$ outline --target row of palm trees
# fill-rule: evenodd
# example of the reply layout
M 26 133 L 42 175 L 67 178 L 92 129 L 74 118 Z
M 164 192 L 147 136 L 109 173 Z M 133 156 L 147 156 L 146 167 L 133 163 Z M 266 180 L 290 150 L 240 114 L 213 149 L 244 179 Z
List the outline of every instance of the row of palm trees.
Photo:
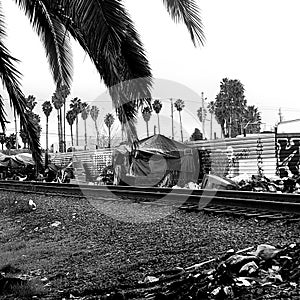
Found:
M 147 137 L 149 137 L 149 123 L 152 113 L 153 109 L 157 115 L 158 121 L 158 130 L 160 134 L 160 127 L 159 114 L 162 108 L 162 104 L 160 100 L 156 99 L 157 100 L 154 100 L 152 105 L 150 104 L 142 109 L 142 115 L 144 120 L 146 124 L 147 133 Z M 184 101 L 181 99 L 177 99 L 174 104 L 174 105 L 177 110 L 179 114 L 180 122 L 181 140 L 183 143 L 183 132 L 182 127 L 181 112 L 185 106 Z
M 63 92 L 57 90 L 52 96 L 52 105 L 50 101 L 46 101 L 41 105 L 46 118 L 46 151 L 48 151 L 49 145 L 48 146 L 49 124 L 49 118 L 54 107 L 57 111 L 59 147 L 59 151 L 62 152 L 66 151 L 65 144 L 65 127 L 66 121 L 70 127 L 71 137 L 71 143 L 72 147 L 79 145 L 78 131 L 79 114 L 84 122 L 84 132 L 85 148 L 87 144 L 87 120 L 89 116 L 93 120 L 96 132 L 96 139 L 98 147 L 101 144 L 98 123 L 97 123 L 100 111 L 98 107 L 94 105 L 90 107 L 86 102 L 82 102 L 78 97 L 71 99 L 70 108 L 66 113 L 66 99 L 69 93 L 68 89 L 64 87 Z M 158 130 L 160 134 L 160 123 L 159 114 L 162 108 L 162 102 L 157 99 L 150 104 L 142 109 L 142 114 L 143 118 L 146 123 L 147 137 L 149 137 L 149 123 L 153 110 L 157 114 Z M 108 147 L 111 147 L 111 130 L 115 119 L 113 113 L 107 113 L 103 121 L 108 129 Z M 180 118 L 181 140 L 183 141 L 182 123 L 181 116 L 181 112 L 185 106 L 184 101 L 180 99 L 177 99 L 174 105 L 178 112 Z M 74 143 L 74 139 L 73 128 L 75 122 L 76 134 L 76 138 Z
M 50 101 L 46 101 L 42 104 L 42 108 L 44 113 L 46 117 L 46 151 L 48 151 L 48 130 L 49 118 L 54 106 L 57 111 L 58 125 L 59 151 L 62 152 L 66 152 L 65 125 L 65 119 L 70 126 L 71 136 L 71 144 L 73 148 L 74 146 L 73 126 L 75 122 L 76 130 L 76 146 L 80 145 L 79 144 L 78 134 L 78 130 L 79 114 L 81 117 L 84 122 L 84 128 L 85 148 L 87 145 L 87 120 L 90 115 L 94 123 L 96 131 L 97 139 L 97 145 L 100 146 L 100 137 L 99 130 L 97 122 L 99 115 L 100 109 L 96 106 L 89 106 L 86 102 L 82 102 L 78 97 L 72 98 L 70 105 L 70 109 L 65 113 L 65 108 L 66 92 L 63 97 L 59 93 L 55 92 L 52 98 L 53 107 Z M 109 148 L 111 144 L 111 129 L 114 122 L 114 118 L 113 114 L 109 113 L 104 117 L 104 122 L 108 129 L 109 134 L 108 143 Z

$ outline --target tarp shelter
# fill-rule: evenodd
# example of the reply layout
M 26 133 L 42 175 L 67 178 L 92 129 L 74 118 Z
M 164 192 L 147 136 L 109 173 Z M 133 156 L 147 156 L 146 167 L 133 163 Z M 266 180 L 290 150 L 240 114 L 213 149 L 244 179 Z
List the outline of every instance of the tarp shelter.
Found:
M 133 174 L 136 176 L 146 176 L 150 174 L 163 174 L 167 171 L 177 171 L 195 173 L 195 167 L 198 163 L 196 152 L 188 146 L 182 143 L 170 139 L 160 134 L 157 134 L 142 140 L 138 143 L 136 148 L 133 152 L 132 164 Z
M 28 166 L 32 166 L 35 164 L 32 158 L 31 154 L 27 153 L 23 153 L 9 156 L 2 153 L 0 153 L 0 167 L 20 168 L 21 167 Z
M 2 153 L 0 153 L 0 167 L 7 167 L 10 161 L 10 156 L 6 155 Z
M 35 164 L 34 160 L 33 159 L 31 154 L 29 153 L 19 153 L 21 154 L 17 154 L 13 156 L 12 155 L 12 159 L 16 161 L 16 162 L 22 164 L 20 165 L 29 166 L 27 165 L 31 166 L 34 166 Z

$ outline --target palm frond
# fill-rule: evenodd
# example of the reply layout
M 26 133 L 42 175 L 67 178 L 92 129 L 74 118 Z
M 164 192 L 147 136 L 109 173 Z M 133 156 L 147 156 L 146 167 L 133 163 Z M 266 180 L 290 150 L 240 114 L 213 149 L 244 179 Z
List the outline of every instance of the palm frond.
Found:
M 27 108 L 26 103 L 26 99 L 20 88 L 19 78 L 20 80 L 20 74 L 17 70 L 14 65 L 18 60 L 11 56 L 8 50 L 3 43 L 3 39 L 5 38 L 5 28 L 3 20 L 4 19 L 0 6 L 0 76 L 1 80 L 7 91 L 10 99 L 10 103 L 14 108 L 16 112 L 20 118 L 20 123 L 24 130 L 28 132 L 29 138 L 29 142 L 33 157 L 37 164 L 41 164 L 41 150 L 38 135 L 38 131 L 36 126 L 29 117 L 26 113 Z M 0 111 L 1 125 L 4 130 L 5 127 L 4 120 L 3 107 Z M 0 105 L 1 108 L 1 102 Z
M 172 18 L 176 23 L 182 21 L 184 22 L 190 34 L 192 40 L 195 46 L 199 43 L 204 45 L 205 38 L 203 30 L 203 25 L 201 20 L 200 15 L 199 9 L 195 1 L 196 0 L 162 0 Z
M 1 127 L 4 133 L 5 129 L 5 126 L 6 128 L 5 124 L 7 120 L 6 119 L 6 113 L 4 109 L 4 103 L 3 98 L 0 94 L 0 121 Z
M 119 0 L 108 0 L 104 1 L 98 0 L 64 0 L 60 1 L 60 6 L 54 1 L 52 2 L 48 0 L 49 6 L 49 11 L 53 11 L 60 19 L 64 23 L 71 34 L 80 44 L 90 57 L 100 74 L 101 78 L 109 89 L 115 109 L 126 112 L 123 106 L 130 107 L 131 111 L 127 118 L 127 122 L 135 122 L 137 110 L 132 108 L 132 104 L 126 105 L 129 101 L 138 106 L 142 104 L 145 98 L 150 98 L 151 78 L 151 71 L 146 57 L 144 53 L 143 46 L 125 9 Z
M 34 29 L 40 37 L 45 49 L 50 67 L 54 80 L 58 86 L 66 84 L 69 88 L 71 83 L 73 71 L 72 62 L 72 55 L 69 36 L 67 30 L 60 20 L 48 11 L 44 0 L 15 0 L 19 7 L 24 10 L 25 13 L 28 17 Z

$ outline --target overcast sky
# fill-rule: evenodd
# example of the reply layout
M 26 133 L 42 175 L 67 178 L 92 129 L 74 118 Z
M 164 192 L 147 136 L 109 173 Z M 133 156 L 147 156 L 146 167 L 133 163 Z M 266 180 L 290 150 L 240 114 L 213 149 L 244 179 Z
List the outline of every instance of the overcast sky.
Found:
M 272 126 L 279 120 L 278 111 L 281 106 L 284 120 L 300 118 L 299 94 L 300 62 L 300 35 L 299 0 L 205 0 L 197 1 L 201 11 L 206 41 L 204 47 L 194 47 L 185 26 L 176 24 L 171 20 L 160 0 L 126 0 L 124 2 L 134 22 L 144 44 L 154 77 L 173 81 L 182 84 L 200 96 L 202 91 L 209 101 L 214 100 L 219 91 L 221 78 L 239 79 L 245 87 L 248 104 L 257 106 L 262 114 L 263 122 Z M 36 96 L 39 106 L 46 100 L 50 100 L 55 88 L 48 67 L 43 48 L 27 19 L 13 2 L 7 0 L 2 2 L 7 21 L 8 35 L 7 44 L 13 55 L 22 61 L 18 66 L 23 75 L 22 84 L 25 95 L 32 94 Z M 74 81 L 69 99 L 76 96 L 83 100 L 98 105 L 107 111 L 112 108 L 109 102 L 99 102 L 99 97 L 105 90 L 94 67 L 81 49 L 74 43 L 73 51 L 74 61 Z M 186 128 L 189 132 L 197 126 L 196 112 L 200 105 L 196 99 L 185 99 L 187 111 L 185 117 L 190 121 Z M 169 100 L 165 99 L 165 114 L 169 115 Z M 56 127 L 52 126 L 51 131 L 54 139 Z M 56 114 L 52 114 L 53 125 L 56 120 Z M 14 130 L 11 124 L 8 129 Z

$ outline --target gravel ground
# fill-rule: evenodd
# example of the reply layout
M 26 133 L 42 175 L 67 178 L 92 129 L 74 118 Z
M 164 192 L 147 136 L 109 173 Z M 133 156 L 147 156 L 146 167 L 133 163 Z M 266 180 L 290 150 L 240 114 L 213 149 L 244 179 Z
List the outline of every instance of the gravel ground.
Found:
M 168 207 L 157 207 L 132 203 L 91 201 L 61 197 L 38 196 L 0 192 L 0 267 L 9 265 L 17 269 L 19 273 L 37 283 L 41 291 L 37 299 L 55 299 L 70 298 L 70 294 L 74 296 L 102 295 L 121 286 L 133 285 L 147 274 L 175 267 L 186 267 L 220 255 L 231 248 L 240 249 L 264 243 L 278 245 L 299 241 L 300 223 L 285 224 L 281 221 L 268 222 L 264 220 L 248 219 L 225 216 L 215 216 L 202 213 L 187 213 Z M 27 210 L 28 199 L 33 199 L 37 206 L 35 211 Z M 18 299 L 14 296 L 4 296 L 0 299 Z

